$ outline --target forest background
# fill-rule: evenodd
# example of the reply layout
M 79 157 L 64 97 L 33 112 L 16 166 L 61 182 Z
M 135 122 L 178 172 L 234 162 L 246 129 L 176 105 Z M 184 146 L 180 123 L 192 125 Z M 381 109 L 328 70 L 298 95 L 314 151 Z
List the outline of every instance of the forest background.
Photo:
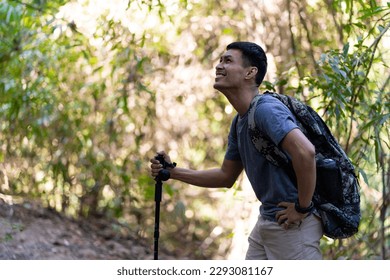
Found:
M 244 1 L 228 0 L 134 0 L 92 1 L 0 0 L 0 198 L 9 203 L 36 202 L 74 218 L 87 217 L 113 218 L 137 234 L 140 239 L 152 240 L 154 228 L 154 181 L 148 170 L 149 160 L 160 150 L 165 149 L 180 166 L 201 169 L 219 166 L 224 156 L 230 124 L 235 112 L 226 99 L 212 88 L 216 65 L 227 44 L 233 41 L 253 41 L 263 46 L 269 56 L 269 71 L 260 91 L 268 89 L 297 97 L 316 109 L 325 120 L 357 168 L 361 189 L 362 219 L 358 235 L 345 240 L 321 239 L 325 259 L 390 259 L 390 225 L 389 212 L 390 192 L 389 119 L 390 3 L 385 1 L 341 0 L 248 0 Z M 160 229 L 160 245 L 173 255 L 201 259 L 242 258 L 246 245 L 246 238 L 258 214 L 258 203 L 243 174 L 232 189 L 214 190 L 198 188 L 174 181 L 164 182 Z

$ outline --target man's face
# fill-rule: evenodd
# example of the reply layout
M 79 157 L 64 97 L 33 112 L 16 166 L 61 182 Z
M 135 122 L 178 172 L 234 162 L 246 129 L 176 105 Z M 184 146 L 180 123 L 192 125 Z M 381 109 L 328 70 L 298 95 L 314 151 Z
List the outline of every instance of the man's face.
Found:
M 240 88 L 245 79 L 245 76 L 249 68 L 243 66 L 242 54 L 240 50 L 230 49 L 223 54 L 220 59 L 220 63 L 216 67 L 216 76 L 214 86 L 214 88 L 218 90 L 223 92 L 224 89 Z

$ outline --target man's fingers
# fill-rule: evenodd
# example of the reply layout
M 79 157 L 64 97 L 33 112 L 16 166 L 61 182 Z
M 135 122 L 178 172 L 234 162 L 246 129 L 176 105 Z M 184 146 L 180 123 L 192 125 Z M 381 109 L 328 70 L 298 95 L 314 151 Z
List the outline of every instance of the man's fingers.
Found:
M 280 216 L 278 220 L 277 220 L 279 225 L 283 224 L 284 223 L 288 220 L 287 215 L 282 215 L 284 216 Z
M 276 206 L 280 207 L 284 207 L 287 208 L 290 203 L 288 202 L 281 202 Z

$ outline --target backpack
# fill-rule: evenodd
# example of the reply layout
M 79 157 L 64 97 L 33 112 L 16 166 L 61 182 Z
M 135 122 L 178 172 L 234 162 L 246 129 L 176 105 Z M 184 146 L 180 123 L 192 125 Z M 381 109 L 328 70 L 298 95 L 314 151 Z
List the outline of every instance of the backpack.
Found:
M 316 151 L 316 162 L 317 178 L 315 191 L 312 199 L 316 210 L 318 211 L 321 217 L 325 235 L 333 239 L 347 238 L 355 234 L 358 230 L 361 217 L 360 208 L 359 182 L 355 173 L 354 167 L 348 157 L 338 143 L 323 120 L 312 108 L 289 96 L 270 92 L 263 93 L 274 97 L 281 101 L 292 112 L 296 119 L 298 126 L 315 147 Z M 248 123 L 249 135 L 255 147 L 269 162 L 286 170 L 294 182 L 296 183 L 295 173 L 293 172 L 292 165 L 285 153 L 276 145 L 271 141 L 269 137 L 259 130 L 256 126 L 254 117 L 257 104 L 263 96 L 258 94 L 253 100 L 248 111 Z

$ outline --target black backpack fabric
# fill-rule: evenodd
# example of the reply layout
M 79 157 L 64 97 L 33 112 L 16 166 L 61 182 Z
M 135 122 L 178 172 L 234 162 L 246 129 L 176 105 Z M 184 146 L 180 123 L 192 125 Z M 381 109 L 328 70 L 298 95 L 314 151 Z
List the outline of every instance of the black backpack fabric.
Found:
M 264 94 L 268 94 L 281 101 L 284 105 L 288 107 L 295 117 L 299 126 L 302 131 L 315 147 L 316 151 L 317 179 L 313 202 L 317 210 L 321 216 L 325 235 L 333 239 L 347 238 L 357 233 L 361 217 L 360 208 L 360 203 L 359 184 L 355 172 L 354 167 L 348 157 L 338 143 L 323 120 L 312 108 L 289 96 L 266 91 Z M 261 131 L 256 126 L 254 117 L 257 104 L 263 96 L 258 94 L 252 101 L 248 114 L 248 124 L 250 137 L 255 147 L 270 163 L 288 170 L 291 175 L 293 180 L 296 180 L 291 163 L 285 153 L 276 145 Z

